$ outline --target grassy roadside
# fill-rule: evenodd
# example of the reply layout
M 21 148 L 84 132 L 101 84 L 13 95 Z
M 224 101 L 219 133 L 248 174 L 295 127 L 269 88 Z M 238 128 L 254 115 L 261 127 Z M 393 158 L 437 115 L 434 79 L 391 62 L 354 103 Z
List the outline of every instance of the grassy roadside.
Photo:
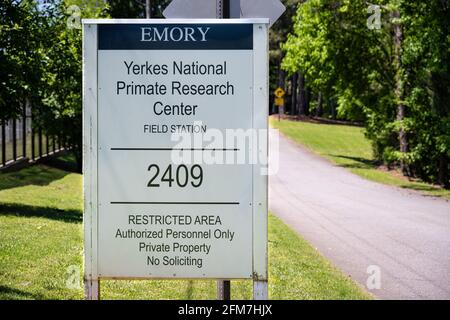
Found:
M 82 276 L 82 214 L 81 175 L 41 165 L 37 165 L 14 173 L 0 174 L 0 299 L 83 299 L 83 291 L 80 285 Z M 269 288 L 271 299 L 370 299 L 370 296 L 350 279 L 337 270 L 304 240 L 300 238 L 277 218 L 270 214 L 269 226 L 270 280 Z M 102 281 L 102 299 L 215 299 L 215 288 L 214 281 L 158 281 Z M 232 299 L 251 299 L 251 281 L 232 281 Z
M 303 145 L 312 151 L 320 155 L 362 177 L 373 181 L 403 188 L 416 190 L 428 195 L 439 196 L 450 200 L 450 191 L 424 182 L 409 180 L 396 171 L 391 171 L 381 170 L 375 163 L 370 143 L 365 137 L 362 128 L 352 126 L 320 124 L 285 120 L 279 121 L 271 117 L 270 124 L 273 128 L 279 129 L 282 134 Z

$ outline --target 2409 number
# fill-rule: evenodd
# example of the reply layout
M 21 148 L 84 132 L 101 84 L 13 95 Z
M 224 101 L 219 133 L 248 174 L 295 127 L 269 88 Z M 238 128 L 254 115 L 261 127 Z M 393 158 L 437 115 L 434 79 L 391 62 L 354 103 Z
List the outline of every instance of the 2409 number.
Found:
M 183 188 L 189 185 L 195 188 L 200 187 L 203 181 L 203 170 L 200 165 L 193 165 L 189 170 L 188 166 L 182 164 L 182 165 L 175 166 L 169 165 L 164 171 L 160 179 L 159 178 L 160 174 L 162 171 L 157 164 L 152 164 L 148 167 L 148 171 L 152 174 L 152 176 L 147 185 L 149 187 L 160 187 L 161 183 L 167 183 L 169 187 L 176 186 Z

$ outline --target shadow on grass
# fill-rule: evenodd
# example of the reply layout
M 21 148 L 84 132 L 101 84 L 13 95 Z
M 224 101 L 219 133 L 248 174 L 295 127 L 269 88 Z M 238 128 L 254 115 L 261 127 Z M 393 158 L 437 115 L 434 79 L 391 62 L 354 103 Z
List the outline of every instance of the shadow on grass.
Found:
M 45 186 L 49 185 L 53 181 L 61 179 L 70 173 L 69 172 L 57 169 L 42 165 L 35 165 L 22 169 L 18 171 L 6 173 L 0 173 L 0 190 L 8 189 L 30 185 Z
M 345 159 L 355 161 L 355 163 L 347 164 L 340 164 L 339 166 L 346 168 L 350 168 L 365 169 L 377 168 L 380 164 L 380 162 L 376 160 L 358 157 L 354 157 L 341 155 L 329 154 L 329 156 L 337 158 Z
M 39 294 L 36 294 L 25 291 L 18 289 L 6 286 L 0 285 L 0 295 L 1 299 L 5 300 L 8 299 L 8 300 L 17 299 L 18 297 L 26 299 L 31 299 L 42 300 L 43 296 Z
M 416 181 L 411 181 L 412 183 L 410 184 L 406 184 L 400 185 L 401 188 L 410 189 L 418 191 L 422 191 L 431 192 L 441 191 L 445 192 L 445 188 L 444 190 L 442 187 L 431 185 L 424 185 L 419 182 L 415 184 L 413 184 L 413 182 L 418 182 Z M 432 196 L 434 195 L 429 195 Z
M 450 190 L 447 190 L 437 185 L 430 184 L 426 182 L 422 181 L 418 179 L 414 179 L 402 176 L 401 179 L 405 179 L 405 183 L 397 186 L 401 188 L 408 189 L 417 191 L 422 192 L 424 196 L 440 197 L 442 196 L 446 197 L 450 197 Z M 345 168 L 366 169 L 377 169 L 381 165 L 380 161 L 364 158 L 330 154 L 329 156 L 339 158 L 355 161 L 355 163 L 345 164 L 338 165 Z M 429 193 L 434 193 L 432 194 L 426 194 Z
M 62 156 L 55 157 L 51 157 L 45 161 L 43 163 L 48 166 L 59 169 L 65 171 L 75 173 L 80 173 L 78 170 L 77 164 L 75 158 L 71 152 L 66 152 L 61 155 Z
M 82 212 L 78 210 L 65 210 L 48 207 L 43 207 L 31 206 L 20 204 L 10 204 L 0 203 L 0 215 L 8 216 L 31 217 L 39 217 L 71 223 L 82 223 Z

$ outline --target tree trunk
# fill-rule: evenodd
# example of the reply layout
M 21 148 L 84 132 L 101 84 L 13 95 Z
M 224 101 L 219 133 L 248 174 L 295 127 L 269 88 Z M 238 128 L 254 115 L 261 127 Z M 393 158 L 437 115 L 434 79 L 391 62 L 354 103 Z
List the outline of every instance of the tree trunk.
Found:
M 298 76 L 298 96 L 297 100 L 298 106 L 298 111 L 297 115 L 305 115 L 306 113 L 306 100 L 305 83 L 305 79 L 303 75 L 299 71 Z
M 396 70 L 395 77 L 395 94 L 397 106 L 397 111 L 396 118 L 401 124 L 398 134 L 400 151 L 404 156 L 408 151 L 408 143 L 407 134 L 402 123 L 405 118 L 404 89 L 403 77 L 402 62 L 401 63 L 402 55 L 402 47 L 403 33 L 402 28 L 399 21 L 400 17 L 400 14 L 398 10 L 395 10 L 392 14 L 392 16 L 395 20 L 393 25 L 394 37 L 394 65 Z M 410 169 L 408 164 L 406 160 L 402 158 L 400 162 L 401 169 L 404 175 L 410 176 Z
M 320 93 L 319 91 L 318 95 L 316 111 L 316 115 L 317 117 L 321 117 L 323 113 L 323 99 L 321 91 Z
M 330 112 L 330 114 L 333 120 L 336 120 L 336 104 L 333 98 L 329 98 L 331 99 L 328 99 L 328 103 Z
M 286 78 L 286 74 L 285 74 L 283 69 L 281 69 L 281 61 L 283 61 L 283 58 L 280 58 L 280 61 L 278 63 L 278 85 L 279 87 L 284 89 L 284 85 Z
M 298 74 L 296 73 L 294 73 L 292 77 L 291 90 L 291 113 L 292 115 L 296 115 L 298 113 L 297 98 L 297 86 L 298 80 L 297 82 Z
M 75 158 L 76 165 L 76 169 L 78 173 L 82 173 L 83 169 L 82 165 L 83 161 L 82 154 L 82 146 L 79 145 L 75 143 L 69 143 L 69 148 L 70 146 L 72 150 L 71 150 Z M 66 148 L 68 147 L 67 146 L 63 146 Z
M 311 89 L 307 87 L 306 86 L 305 95 L 305 115 L 308 116 L 310 115 L 310 107 L 311 93 Z
M 442 186 L 449 189 L 450 185 L 449 176 L 448 172 L 449 160 L 447 156 L 443 154 L 441 154 L 439 158 L 439 166 L 438 183 Z
M 431 80 L 433 95 L 433 103 L 434 107 L 437 111 L 441 119 L 447 119 L 449 114 L 450 108 L 450 91 L 447 89 L 450 88 L 450 77 L 444 72 L 431 72 Z M 442 186 L 446 188 L 450 188 L 449 173 L 449 158 L 447 154 L 446 150 L 442 150 L 439 154 L 438 163 L 438 167 L 437 182 Z M 438 133 L 441 135 L 446 133 L 442 131 Z

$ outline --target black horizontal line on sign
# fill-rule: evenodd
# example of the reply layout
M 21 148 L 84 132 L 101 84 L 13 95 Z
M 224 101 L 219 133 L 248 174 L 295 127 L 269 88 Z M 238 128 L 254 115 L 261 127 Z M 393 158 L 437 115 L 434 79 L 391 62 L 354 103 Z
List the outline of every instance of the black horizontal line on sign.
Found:
M 201 205 L 238 205 L 241 203 L 237 202 L 188 202 L 137 202 L 128 202 L 116 201 L 112 201 L 114 202 L 110 202 L 110 204 L 183 204 L 190 205 L 188 204 Z
M 229 148 L 231 149 L 223 148 L 111 148 L 112 151 L 148 151 L 146 150 L 153 151 L 239 151 L 239 149 L 237 148 Z

